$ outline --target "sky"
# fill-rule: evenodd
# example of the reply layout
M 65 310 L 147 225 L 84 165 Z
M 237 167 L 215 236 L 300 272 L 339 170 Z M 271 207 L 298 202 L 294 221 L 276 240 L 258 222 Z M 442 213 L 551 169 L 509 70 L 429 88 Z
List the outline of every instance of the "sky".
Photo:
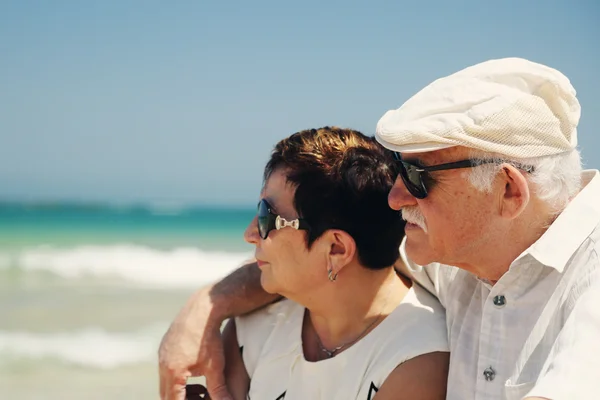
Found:
M 328 125 L 350 127 L 373 135 L 377 120 L 388 110 L 396 108 L 431 81 L 479 62 L 501 57 L 522 57 L 557 68 L 571 79 L 583 108 L 578 140 L 586 168 L 600 168 L 600 78 L 600 3 L 594 0 L 550 1 L 348 1 L 150 1 L 22 1 L 0 1 L 0 201 L 59 201 L 162 204 L 254 205 L 260 190 L 262 170 L 274 143 L 296 131 Z

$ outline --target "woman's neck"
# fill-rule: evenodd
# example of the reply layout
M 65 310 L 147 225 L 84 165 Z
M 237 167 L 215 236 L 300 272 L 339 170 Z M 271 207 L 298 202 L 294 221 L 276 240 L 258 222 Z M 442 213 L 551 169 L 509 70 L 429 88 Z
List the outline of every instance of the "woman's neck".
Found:
M 316 361 L 336 355 L 350 347 L 364 337 L 388 316 L 401 302 L 409 288 L 409 284 L 401 280 L 391 268 L 377 271 L 369 270 L 360 267 L 349 271 L 345 269 L 336 282 L 328 282 L 326 286 L 311 298 L 311 304 L 306 304 L 307 310 L 303 326 L 303 340 L 306 358 L 310 361 Z

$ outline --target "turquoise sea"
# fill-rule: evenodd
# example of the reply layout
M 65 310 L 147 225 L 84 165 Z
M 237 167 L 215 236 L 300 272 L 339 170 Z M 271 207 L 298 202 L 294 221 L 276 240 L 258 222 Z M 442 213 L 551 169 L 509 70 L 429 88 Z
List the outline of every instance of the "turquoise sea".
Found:
M 157 356 L 158 344 L 169 323 L 190 294 L 196 289 L 225 275 L 253 255 L 253 247 L 243 242 L 242 233 L 256 211 L 252 207 L 235 209 L 219 208 L 184 208 L 66 204 L 34 204 L 0 203 L 0 399 L 158 399 Z

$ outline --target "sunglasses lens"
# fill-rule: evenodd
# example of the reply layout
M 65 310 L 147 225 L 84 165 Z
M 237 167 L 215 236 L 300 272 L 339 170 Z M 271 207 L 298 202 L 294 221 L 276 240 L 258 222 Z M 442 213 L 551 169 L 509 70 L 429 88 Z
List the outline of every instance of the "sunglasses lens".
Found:
M 268 205 L 263 199 L 258 206 L 257 221 L 258 219 L 258 230 L 260 235 L 264 240 L 268 236 L 269 230 L 270 215 Z
M 422 179 L 422 171 L 419 171 L 419 167 L 413 165 L 405 162 L 401 161 L 399 166 L 400 168 L 400 174 L 407 189 L 414 197 L 421 199 L 425 198 L 427 195 L 427 191 Z

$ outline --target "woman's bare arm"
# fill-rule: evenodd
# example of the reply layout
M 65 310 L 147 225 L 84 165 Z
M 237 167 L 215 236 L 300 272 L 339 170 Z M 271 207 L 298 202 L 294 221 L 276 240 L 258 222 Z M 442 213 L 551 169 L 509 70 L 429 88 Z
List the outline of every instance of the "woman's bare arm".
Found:
M 433 352 L 416 357 L 401 364 L 392 372 L 384 382 L 374 398 L 376 400 L 411 400 L 415 399 L 426 400 L 444 400 L 446 395 L 449 359 L 449 353 L 445 352 Z
M 239 344 L 237 338 L 235 319 L 230 319 L 227 324 L 223 332 L 223 338 L 225 353 L 225 378 L 227 387 L 234 400 L 246 400 L 250 383 L 250 379 L 244 364 Z

